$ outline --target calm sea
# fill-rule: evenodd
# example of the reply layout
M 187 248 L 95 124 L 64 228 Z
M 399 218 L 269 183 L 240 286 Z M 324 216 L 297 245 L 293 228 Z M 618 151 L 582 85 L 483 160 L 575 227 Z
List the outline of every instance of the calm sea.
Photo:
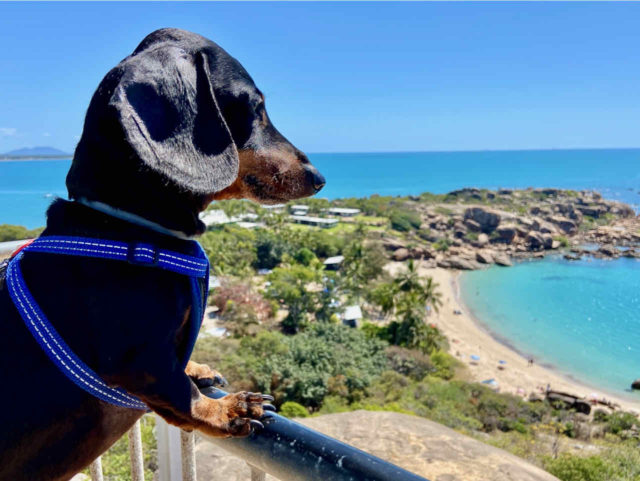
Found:
M 621 392 L 640 376 L 640 262 L 632 260 L 567 262 L 558 259 L 524 263 L 508 269 L 497 268 L 465 274 L 462 279 L 464 299 L 476 315 L 494 332 L 524 352 L 551 363 L 563 372 L 604 389 Z M 607 198 L 621 200 L 638 208 L 640 201 L 640 149 L 576 150 L 338 154 L 310 154 L 311 160 L 327 178 L 327 185 L 320 195 L 328 198 L 360 196 L 417 194 L 426 191 L 442 193 L 468 186 L 492 188 L 505 187 L 556 187 L 578 189 L 597 189 Z M 54 196 L 66 196 L 64 181 L 70 163 L 69 159 L 21 162 L 0 162 L 0 223 L 19 224 L 32 228 L 45 224 L 44 212 Z
M 310 154 L 311 160 L 327 178 L 327 185 L 319 195 L 328 198 L 379 195 L 398 195 L 417 194 L 427 191 L 442 193 L 468 186 L 492 188 L 505 187 L 557 187 L 579 189 L 598 189 L 607 198 L 622 200 L 637 207 L 640 202 L 640 149 L 619 149 L 613 150 L 484 151 L 476 152 L 367 153 L 331 154 Z M 44 213 L 53 196 L 66 196 L 64 181 L 70 163 L 69 159 L 21 162 L 0 162 L 0 223 L 21 224 L 33 228 L 45 223 Z
M 640 377 L 640 262 L 632 259 L 567 261 L 559 257 L 537 261 L 522 262 L 510 268 L 494 267 L 484 270 L 466 273 L 461 277 L 462 299 L 474 315 L 495 334 L 523 353 L 532 356 L 585 383 L 614 393 L 631 396 L 628 390 L 632 381 Z M 640 392 L 632 396 L 640 401 Z

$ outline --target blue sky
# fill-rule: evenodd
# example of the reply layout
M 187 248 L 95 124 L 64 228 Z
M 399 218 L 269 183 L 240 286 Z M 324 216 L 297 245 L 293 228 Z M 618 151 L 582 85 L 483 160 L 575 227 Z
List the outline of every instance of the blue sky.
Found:
M 195 31 L 217 42 L 245 66 L 267 97 L 267 108 L 274 123 L 299 148 L 311 152 L 458 150 L 614 147 L 640 147 L 640 3 L 281 3 L 0 3 L 0 152 L 25 146 L 48 145 L 72 152 L 82 129 L 85 111 L 92 94 L 105 73 L 133 50 L 145 35 L 158 28 L 171 26 Z

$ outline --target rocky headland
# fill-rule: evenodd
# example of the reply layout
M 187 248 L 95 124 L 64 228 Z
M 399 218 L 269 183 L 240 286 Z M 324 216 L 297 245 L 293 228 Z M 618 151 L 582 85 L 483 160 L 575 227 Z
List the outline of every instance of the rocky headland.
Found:
M 629 205 L 616 201 L 606 200 L 597 192 L 554 189 L 530 189 L 522 190 L 502 189 L 494 191 L 484 189 L 466 188 L 442 196 L 410 197 L 405 205 L 420 216 L 422 224 L 417 232 L 400 236 L 389 230 L 383 234 L 381 241 L 393 260 L 419 259 L 427 261 L 431 266 L 462 270 L 471 270 L 494 264 L 509 267 L 515 259 L 543 257 L 552 252 L 564 252 L 565 259 L 576 260 L 588 255 L 603 258 L 631 257 L 640 259 L 640 219 Z

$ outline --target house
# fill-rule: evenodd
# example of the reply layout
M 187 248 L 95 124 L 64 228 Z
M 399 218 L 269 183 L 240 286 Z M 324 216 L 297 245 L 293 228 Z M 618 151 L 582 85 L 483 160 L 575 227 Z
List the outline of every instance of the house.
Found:
M 360 306 L 356 305 L 352 305 L 346 307 L 342 315 L 342 323 L 347 326 L 355 328 L 358 327 L 358 322 L 363 318 L 362 312 Z
M 350 217 L 356 216 L 360 213 L 360 209 L 350 208 L 339 208 L 329 208 L 324 210 L 327 214 L 335 216 Z
M 219 209 L 211 209 L 204 212 L 200 215 L 200 219 L 207 227 L 215 225 L 221 225 L 235 222 L 238 219 L 231 218 L 223 211 Z
M 210 276 L 209 279 L 209 283 L 208 285 L 209 289 L 214 289 L 221 286 L 221 283 L 218 277 L 214 276 Z
M 344 260 L 344 256 L 339 255 L 341 256 L 335 256 L 327 258 L 324 262 L 325 267 L 327 270 L 331 270 L 335 271 L 339 269 L 341 265 Z
M 307 215 L 309 211 L 309 206 L 305 205 L 292 205 L 291 207 L 290 205 L 290 210 L 293 215 Z
M 291 221 L 296 223 L 318 227 L 326 228 L 334 226 L 339 222 L 337 219 L 332 219 L 324 218 L 302 215 L 292 215 L 288 217 Z
M 261 208 L 266 210 L 270 212 L 282 213 L 285 209 L 285 204 L 276 204 L 272 205 L 261 205 Z
M 251 229 L 264 226 L 264 224 L 260 223 L 244 221 L 241 221 L 236 223 L 237 226 L 242 228 Z

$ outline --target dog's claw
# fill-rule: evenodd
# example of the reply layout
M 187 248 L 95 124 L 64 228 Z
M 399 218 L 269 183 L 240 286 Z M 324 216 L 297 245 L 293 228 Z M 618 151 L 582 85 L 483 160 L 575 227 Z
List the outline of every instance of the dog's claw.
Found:
M 253 419 L 251 419 L 250 422 L 250 426 L 253 431 L 257 430 L 261 430 L 265 428 L 264 427 L 263 423 L 257 420 Z
M 266 394 L 262 394 L 262 396 L 263 400 L 272 402 L 273 400 L 274 402 L 274 397 L 270 395 Z
M 264 403 L 262 406 L 263 410 L 268 411 L 276 412 L 276 407 L 273 405 L 268 403 Z
M 267 425 L 275 421 L 275 416 L 273 412 L 267 411 L 258 419 L 264 424 Z

